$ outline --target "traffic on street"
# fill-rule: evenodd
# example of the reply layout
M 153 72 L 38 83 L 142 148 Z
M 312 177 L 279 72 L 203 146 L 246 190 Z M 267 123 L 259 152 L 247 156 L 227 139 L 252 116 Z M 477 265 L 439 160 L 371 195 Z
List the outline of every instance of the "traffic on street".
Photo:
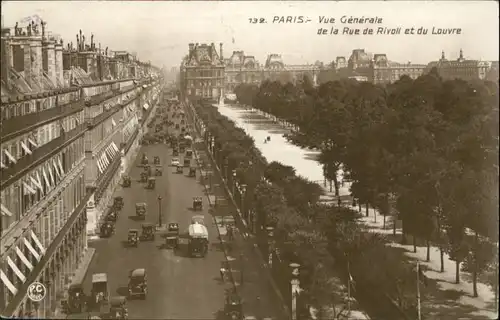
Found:
M 142 146 L 135 162 L 129 173 L 131 187 L 119 187 L 114 196 L 123 198 L 123 208 L 118 211 L 113 234 L 108 238 L 100 238 L 89 245 L 96 249 L 95 257 L 89 268 L 83 284 L 84 292 L 89 295 L 100 285 L 94 284 L 96 275 L 103 274 L 107 277 L 105 298 L 109 300 L 116 296 L 128 297 L 131 271 L 143 269 L 145 275 L 144 285 L 146 293 L 129 297 L 124 305 L 130 319 L 219 319 L 224 311 L 225 287 L 219 276 L 220 263 L 225 259 L 223 252 L 218 249 L 218 236 L 217 231 L 208 212 L 208 205 L 203 188 L 190 173 L 196 164 L 194 160 L 186 160 L 190 164 L 182 168 L 171 165 L 174 158 L 181 159 L 184 165 L 185 153 L 173 156 L 173 149 L 164 143 L 155 143 Z M 202 232 L 208 232 L 208 251 L 200 257 L 192 257 L 189 246 L 182 236 L 183 233 L 196 232 L 190 225 L 196 215 L 206 227 Z M 167 243 L 166 230 L 171 223 L 178 223 L 180 234 L 177 250 Z M 142 163 L 144 155 L 148 160 L 155 183 L 153 188 L 147 190 L 148 183 L 141 182 L 141 173 L 146 172 Z M 144 224 L 147 236 L 148 224 L 153 226 L 154 239 L 142 238 Z M 136 247 L 129 239 L 130 232 L 137 230 L 139 240 Z M 101 315 L 109 310 L 105 300 L 97 310 Z M 183 126 L 179 125 L 172 133 L 179 136 Z M 145 212 L 143 219 L 138 213 L 136 206 Z M 162 175 L 155 176 L 157 167 L 162 171 Z M 159 165 L 154 165 L 154 158 L 159 156 Z M 175 111 L 168 112 L 170 120 Z M 175 128 L 177 123 L 170 123 L 170 127 Z M 161 221 L 162 227 L 158 227 Z

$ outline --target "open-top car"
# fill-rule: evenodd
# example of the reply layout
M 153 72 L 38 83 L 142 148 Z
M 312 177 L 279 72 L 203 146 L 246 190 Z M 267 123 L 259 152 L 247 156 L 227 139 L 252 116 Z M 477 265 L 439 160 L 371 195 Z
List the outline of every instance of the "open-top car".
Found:
M 132 186 L 131 185 L 131 178 L 127 175 L 125 175 L 124 174 L 123 179 L 122 185 L 124 188 Z
M 148 176 L 146 172 L 141 172 L 140 177 L 140 182 L 147 182 Z
M 147 165 L 149 161 L 147 156 L 144 154 L 142 155 L 141 164 L 143 165 Z
M 123 208 L 124 204 L 123 197 L 119 196 L 115 196 L 117 197 L 114 197 L 113 205 L 113 209 L 116 210 L 121 210 Z
M 178 244 L 179 232 L 179 227 L 178 223 L 169 223 L 167 229 L 166 240 L 166 244 L 167 248 L 176 248 Z
M 133 246 L 137 247 L 139 242 L 139 230 L 135 229 L 129 229 L 128 234 L 128 242 L 129 246 Z
M 176 169 L 176 173 L 182 173 L 184 172 L 184 168 L 183 166 L 179 164 L 180 165 L 177 165 Z
M 153 177 L 149 177 L 148 180 L 146 187 L 146 188 L 151 189 L 155 189 L 156 183 L 156 179 Z
M 205 257 L 208 252 L 208 231 L 206 227 L 202 224 L 196 223 L 189 224 L 188 233 L 189 238 L 188 243 L 188 251 L 192 257 Z
M 68 290 L 67 311 L 68 314 L 77 313 L 81 313 L 85 309 L 87 301 L 87 297 L 84 292 L 82 283 L 75 283 L 71 284 Z
M 190 167 L 191 165 L 191 159 L 187 158 L 184 158 L 184 159 L 183 163 L 184 167 Z
M 226 299 L 225 303 L 224 312 L 228 319 L 233 320 L 241 320 L 243 316 L 242 303 L 241 299 L 239 297 L 235 291 L 234 293 L 231 289 L 226 295 Z
M 203 210 L 203 204 L 202 197 L 193 197 L 193 205 L 192 203 L 193 209 L 194 211 L 199 210 Z
M 126 303 L 127 301 L 125 297 L 121 296 L 115 296 L 110 299 L 110 306 L 109 315 L 111 319 L 128 319 L 128 311 L 126 307 Z
M 105 218 L 105 221 L 112 222 L 116 222 L 118 218 L 118 214 L 116 210 L 111 209 L 107 214 Z
M 136 216 L 144 220 L 146 215 L 147 204 L 145 203 L 136 203 Z
M 159 165 L 160 163 L 160 157 L 158 156 L 154 156 L 154 163 L 155 165 Z
M 155 239 L 155 225 L 151 223 L 143 223 L 142 226 L 142 234 L 141 236 L 143 240 L 149 240 L 154 241 Z
M 105 222 L 101 224 L 100 229 L 100 234 L 99 234 L 101 238 L 107 238 L 113 235 L 115 228 L 114 224 L 110 221 L 105 221 Z
M 192 224 L 197 223 L 204 225 L 205 225 L 205 220 L 203 215 L 195 215 L 191 218 L 191 222 Z
M 132 298 L 136 296 L 140 296 L 141 298 L 145 299 L 147 294 L 147 278 L 146 271 L 143 267 L 138 269 L 135 269 L 130 272 L 129 279 L 128 290 L 129 294 L 129 298 Z
M 163 172 L 161 168 L 160 167 L 156 167 L 158 168 L 155 168 L 155 176 L 162 176 Z

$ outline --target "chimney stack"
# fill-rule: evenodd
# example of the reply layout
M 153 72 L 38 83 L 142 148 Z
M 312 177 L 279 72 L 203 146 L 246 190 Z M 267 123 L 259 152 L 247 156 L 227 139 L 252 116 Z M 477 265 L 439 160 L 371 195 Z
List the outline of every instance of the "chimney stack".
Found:
M 10 32 L 4 32 L 2 29 L 2 37 L 6 37 L 2 39 L 1 40 L 1 52 L 0 50 L 1 56 L 1 67 L 0 71 L 1 75 L 1 79 L 3 80 L 6 85 L 9 85 L 10 72 L 10 68 L 12 64 L 11 62 L 12 60 L 12 50 L 9 39 L 10 37 Z
M 189 55 L 190 57 L 194 49 L 194 43 L 189 43 Z
M 63 68 L 63 42 L 61 39 L 60 42 L 55 44 L 55 48 L 54 61 L 56 78 L 60 82 L 58 83 L 63 84 L 64 83 Z
M 42 54 L 43 64 L 43 69 L 47 74 L 49 79 L 55 84 L 57 84 L 56 75 L 56 70 L 55 45 L 53 40 L 46 40 L 44 41 L 43 42 Z
M 224 44 L 220 43 L 220 59 L 222 62 L 224 58 L 223 57 L 223 45 Z

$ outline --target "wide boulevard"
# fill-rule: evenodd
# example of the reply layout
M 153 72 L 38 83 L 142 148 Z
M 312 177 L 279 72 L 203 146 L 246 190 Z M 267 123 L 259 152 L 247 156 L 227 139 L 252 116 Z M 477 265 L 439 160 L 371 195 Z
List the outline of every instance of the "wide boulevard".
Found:
M 85 292 L 90 292 L 93 273 L 107 273 L 110 296 L 127 295 L 128 273 L 135 268 L 145 268 L 148 276 L 148 294 L 145 300 L 135 299 L 127 301 L 130 319 L 219 319 L 224 303 L 224 285 L 220 282 L 219 269 L 224 257 L 223 252 L 219 251 L 217 232 L 208 212 L 208 201 L 203 192 L 203 186 L 198 183 L 198 178 L 187 177 L 188 169 L 186 168 L 183 175 L 176 173 L 175 168 L 170 166 L 173 151 L 166 144 L 143 145 L 129 173 L 133 181 L 130 188 L 119 187 L 115 194 L 124 197 L 124 206 L 117 221 L 115 234 L 109 238 L 96 240 L 89 245 L 96 249 L 96 254 L 90 266 L 85 279 Z M 203 214 L 208 229 L 210 245 L 206 258 L 192 258 L 163 247 L 164 239 L 157 236 L 154 241 L 140 242 L 137 248 L 126 246 L 128 230 L 133 228 L 140 229 L 143 222 L 158 224 L 159 208 L 158 196 L 162 196 L 161 211 L 163 223 L 178 222 L 182 231 L 186 230 L 193 215 Z M 156 189 L 145 189 L 145 184 L 138 181 L 143 168 L 137 166 L 143 153 L 147 155 L 151 164 L 155 155 L 160 157 L 163 176 L 156 177 Z M 135 205 L 138 201 L 147 203 L 147 212 L 146 221 L 135 220 Z M 191 211 L 193 196 L 203 196 L 203 211 Z M 103 307 L 103 313 L 108 308 Z M 180 160 L 184 161 L 181 154 Z

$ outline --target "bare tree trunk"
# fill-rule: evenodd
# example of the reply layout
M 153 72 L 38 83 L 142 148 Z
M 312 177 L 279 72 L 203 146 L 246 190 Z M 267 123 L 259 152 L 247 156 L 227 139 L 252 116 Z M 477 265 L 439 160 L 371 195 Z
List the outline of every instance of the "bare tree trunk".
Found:
M 416 253 L 417 251 L 417 245 L 416 241 L 417 239 L 415 235 L 412 235 L 413 248 L 413 252 Z
M 426 261 L 429 262 L 430 260 L 430 241 L 428 238 L 426 241 L 427 248 Z
M 365 214 L 367 218 L 369 215 L 369 205 L 367 202 L 365 205 Z
M 383 218 L 383 229 L 387 228 L 386 227 L 386 216 L 384 213 Z
M 401 243 L 402 245 L 406 245 L 408 241 L 407 240 L 407 236 L 406 232 L 405 223 L 404 219 L 402 219 L 402 238 Z
M 393 217 L 393 236 L 396 236 L 397 226 L 397 214 L 394 214 Z
M 334 184 L 335 188 L 335 196 L 338 197 L 339 195 L 339 191 L 340 187 L 339 186 L 339 182 L 336 176 L 334 176 L 333 179 Z
M 473 256 L 474 260 L 473 271 L 473 279 L 472 277 L 473 283 L 473 297 L 478 297 L 477 281 L 478 275 L 478 264 L 477 253 L 479 249 L 478 246 L 478 234 L 476 230 L 474 237 L 474 251 Z
M 455 263 L 456 263 L 455 270 L 456 268 L 455 272 L 456 271 L 455 283 L 458 284 L 460 283 L 460 261 L 456 260 Z
M 438 211 L 437 220 L 437 229 L 439 241 L 440 257 L 440 272 L 443 273 L 444 271 L 444 250 L 441 238 L 442 232 L 441 225 L 441 221 L 440 217 L 441 213 L 441 209 L 439 207 Z

